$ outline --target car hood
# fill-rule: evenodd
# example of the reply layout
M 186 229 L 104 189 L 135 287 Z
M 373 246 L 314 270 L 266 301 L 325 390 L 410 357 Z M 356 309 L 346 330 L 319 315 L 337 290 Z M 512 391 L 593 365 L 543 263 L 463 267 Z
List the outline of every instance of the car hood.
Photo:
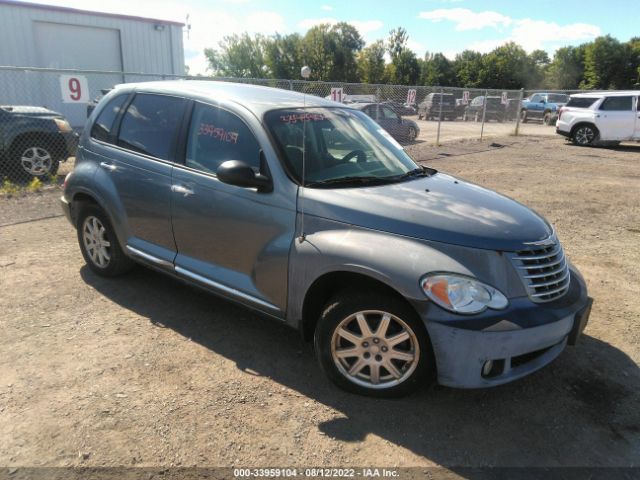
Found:
M 9 112 L 14 114 L 32 117 L 62 117 L 61 114 L 43 107 L 27 106 L 2 106 L 1 108 Z
M 366 187 L 329 189 L 307 188 L 302 199 L 305 213 L 352 225 L 406 236 L 475 248 L 508 251 L 520 250 L 525 243 L 547 239 L 553 232 L 552 228 L 541 216 L 518 202 L 495 192 L 441 173 L 437 173 L 431 176 L 387 185 Z

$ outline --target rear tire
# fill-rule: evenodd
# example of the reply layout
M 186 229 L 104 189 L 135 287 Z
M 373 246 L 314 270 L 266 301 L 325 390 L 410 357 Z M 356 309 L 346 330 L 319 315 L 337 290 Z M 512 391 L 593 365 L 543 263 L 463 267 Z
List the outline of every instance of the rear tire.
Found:
M 587 124 L 583 124 L 575 127 L 572 133 L 571 137 L 574 144 L 578 146 L 587 146 L 592 145 L 598 136 L 598 131 L 594 126 Z
M 132 269 L 135 264 L 122 250 L 120 246 L 114 230 L 107 216 L 100 207 L 94 204 L 83 204 L 78 212 L 76 225 L 78 242 L 85 261 L 91 270 L 100 276 L 109 277 L 120 275 Z
M 407 138 L 409 142 L 414 142 L 417 136 L 416 130 L 412 127 L 410 127 L 408 131 L 408 133 Z
M 528 117 L 527 112 L 526 110 L 522 110 L 520 116 L 521 114 L 521 123 L 527 123 L 528 121 Z
M 543 117 L 543 124 L 547 126 L 551 126 L 552 124 L 552 116 L 551 112 L 545 112 L 544 116 Z
M 342 389 L 358 394 L 379 397 L 398 397 L 406 395 L 435 379 L 435 360 L 427 332 L 421 320 L 411 308 L 399 299 L 388 295 L 347 290 L 339 293 L 329 300 L 324 309 L 315 331 L 314 340 L 317 358 L 323 370 L 332 381 Z

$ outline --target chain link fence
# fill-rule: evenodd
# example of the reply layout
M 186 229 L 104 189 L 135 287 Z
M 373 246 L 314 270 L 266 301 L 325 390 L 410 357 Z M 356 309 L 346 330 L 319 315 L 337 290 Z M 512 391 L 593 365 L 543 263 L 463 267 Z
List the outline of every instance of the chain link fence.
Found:
M 553 135 L 554 118 L 546 115 L 545 109 L 535 111 L 523 109 L 523 98 L 532 97 L 539 92 L 416 86 L 383 85 L 293 80 L 248 79 L 95 71 L 80 71 L 17 67 L 0 67 L 0 174 L 4 193 L 19 185 L 35 189 L 44 183 L 57 183 L 72 168 L 78 137 L 90 112 L 104 94 L 116 84 L 162 80 L 188 79 L 239 82 L 289 90 L 317 96 L 352 105 L 368 114 L 401 143 L 426 143 L 438 145 L 446 141 L 479 139 L 490 137 L 523 134 Z M 570 92 L 557 92 L 559 101 Z

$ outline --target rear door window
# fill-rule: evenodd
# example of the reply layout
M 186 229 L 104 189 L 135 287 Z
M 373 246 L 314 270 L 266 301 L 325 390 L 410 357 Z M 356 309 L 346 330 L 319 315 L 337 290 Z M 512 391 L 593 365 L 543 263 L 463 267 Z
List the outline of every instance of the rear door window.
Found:
M 117 96 L 109 101 L 107 105 L 102 110 L 98 116 L 91 129 L 90 136 L 95 139 L 106 142 L 110 141 L 110 136 L 113 126 L 114 121 L 124 104 L 128 96 L 127 94 L 123 94 Z
M 613 96 L 606 98 L 600 107 L 600 110 L 607 111 L 629 111 L 633 110 L 633 96 Z
M 593 97 L 595 98 L 587 97 L 572 97 L 569 101 L 566 106 L 568 107 L 583 108 L 588 108 L 596 102 L 600 98 Z
M 238 116 L 225 110 L 212 106 L 196 103 L 192 116 L 187 146 L 185 165 L 206 173 L 215 174 L 219 166 L 226 161 L 237 160 L 244 162 L 256 171 L 260 169 L 260 147 L 257 140 L 249 128 Z
M 181 123 L 186 102 L 183 98 L 153 94 L 137 94 L 127 109 L 122 120 L 118 137 L 118 145 L 129 150 L 158 158 L 164 160 L 172 160 L 176 136 Z

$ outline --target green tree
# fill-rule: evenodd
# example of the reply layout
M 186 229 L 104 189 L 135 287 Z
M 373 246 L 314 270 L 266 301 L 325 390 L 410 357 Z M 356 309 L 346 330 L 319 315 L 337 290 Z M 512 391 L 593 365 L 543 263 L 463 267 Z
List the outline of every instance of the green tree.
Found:
M 384 60 L 385 48 L 383 40 L 378 40 L 359 52 L 357 59 L 358 71 L 361 81 L 368 83 L 383 83 L 385 80 L 385 58 Z
M 333 68 L 333 52 L 335 48 L 335 37 L 331 32 L 331 26 L 328 24 L 320 24 L 309 29 L 303 38 L 302 43 L 302 54 L 303 62 L 311 68 L 310 80 L 321 80 L 326 81 L 331 80 L 330 76 Z
M 407 43 L 409 38 L 406 29 L 399 27 L 394 29 L 389 32 L 389 36 L 387 40 L 387 50 L 391 58 L 392 62 L 400 56 L 407 48 Z
M 264 55 L 265 61 L 269 74 L 272 78 L 285 79 L 295 79 L 299 77 L 302 64 L 301 53 L 302 55 L 302 39 L 300 34 L 295 33 L 283 36 L 278 34 L 265 40 L 264 49 Z
M 333 37 L 334 48 L 333 53 L 332 68 L 330 76 L 332 80 L 351 82 L 355 82 L 359 81 L 357 62 L 357 55 L 362 49 L 365 43 L 358 31 L 355 27 L 345 22 L 339 22 L 332 27 L 330 32 Z
M 240 35 L 236 34 L 225 37 L 219 44 L 220 50 L 210 48 L 206 48 L 204 52 L 209 64 L 210 68 L 215 75 L 224 76 L 255 78 L 263 78 L 268 74 L 264 59 L 264 36 L 258 35 L 252 38 L 246 32 Z
M 482 60 L 483 56 L 481 53 L 469 50 L 465 50 L 456 56 L 453 65 L 454 70 L 456 77 L 456 82 L 458 86 L 472 88 L 480 86 L 480 72 L 482 68 Z
M 628 61 L 630 50 L 629 45 L 623 44 L 609 35 L 596 38 L 593 42 L 587 44 L 585 51 L 585 64 L 584 79 L 581 85 L 582 88 L 591 89 L 621 89 L 631 86 L 632 82 L 630 76 L 634 75 L 630 71 L 630 66 Z
M 441 53 L 430 54 L 427 53 L 421 66 L 421 84 L 429 86 L 456 86 L 456 76 L 453 64 Z
M 524 87 L 536 87 L 529 78 L 530 70 L 530 63 L 527 54 L 523 48 L 513 42 L 508 42 L 489 53 L 482 58 L 482 65 L 479 74 L 479 84 L 485 87 L 499 89 L 516 89 Z
M 387 81 L 394 84 L 411 85 L 417 85 L 420 74 L 420 65 L 415 53 L 407 47 L 408 35 L 404 28 L 399 27 L 390 31 L 387 43 L 387 50 L 391 58 L 391 66 L 385 68 L 386 72 Z
M 559 48 L 555 53 L 553 59 L 546 72 L 544 84 L 549 88 L 556 89 L 577 89 L 584 76 L 584 62 L 585 44 L 577 47 L 570 46 Z

